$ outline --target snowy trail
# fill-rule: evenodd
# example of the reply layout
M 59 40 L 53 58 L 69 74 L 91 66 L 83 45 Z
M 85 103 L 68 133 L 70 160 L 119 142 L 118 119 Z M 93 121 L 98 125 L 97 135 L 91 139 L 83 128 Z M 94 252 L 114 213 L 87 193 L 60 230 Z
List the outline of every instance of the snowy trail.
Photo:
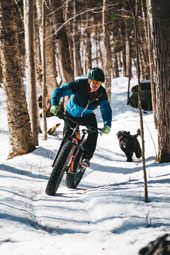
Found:
M 92 179 L 94 174 L 99 176 L 100 173 L 102 178 L 102 171 L 89 170 L 82 182 L 77 190 L 70 190 L 66 188 L 64 184 L 59 189 L 55 197 L 49 197 L 44 194 L 45 186 L 47 182 L 47 178 L 42 174 L 37 175 L 38 178 L 31 178 L 36 177 L 36 173 L 32 174 L 29 172 L 27 173 L 28 177 L 25 177 L 26 170 L 20 170 L 15 168 L 15 173 L 9 176 L 12 179 L 16 177 L 19 177 L 21 172 L 23 175 L 23 179 L 19 178 L 18 179 L 14 186 L 10 187 L 10 193 L 8 190 L 5 192 L 6 196 L 1 201 L 1 205 L 4 205 L 3 211 L 6 208 L 13 212 L 13 216 L 9 217 L 10 221 L 15 218 L 16 221 L 26 221 L 35 228 L 46 231 L 50 233 L 54 232 L 59 233 L 71 232 L 86 233 L 103 228 L 107 221 L 105 218 L 110 213 L 112 216 L 115 209 L 115 193 L 120 198 L 120 191 L 126 190 L 127 181 L 122 183 L 122 177 L 118 183 L 107 184 L 107 176 L 105 176 L 105 184 L 94 186 L 89 186 L 87 178 Z M 28 182 L 26 189 L 22 187 L 22 182 Z M 42 189 L 36 190 L 40 183 L 42 184 Z M 29 164 L 30 169 L 34 169 L 34 165 Z M 112 230 L 113 226 L 109 225 L 108 230 Z M 19 158 L 21 159 L 20 165 L 23 165 L 22 160 L 23 156 Z M 41 166 L 37 165 L 37 169 L 41 170 Z M 105 159 L 103 164 L 107 164 L 107 159 Z M 106 210 L 106 204 L 108 199 L 108 207 Z M 113 174 L 108 171 L 108 175 Z M 110 215 L 108 221 L 111 221 Z M 129 172 L 133 172 L 131 168 Z M 127 180 L 130 177 L 126 177 Z M 110 158 L 108 162 L 110 162 Z
M 104 229 L 116 233 L 121 233 L 121 231 L 129 228 L 132 229 L 132 222 L 127 219 L 127 215 L 130 219 L 135 219 L 134 229 L 146 224 L 146 217 L 145 212 L 141 212 L 140 203 L 143 208 L 143 198 L 141 188 L 141 180 L 133 179 L 128 175 L 123 183 L 121 178 L 119 182 L 113 182 L 110 184 L 105 184 L 91 187 L 85 185 L 86 178 L 85 176 L 84 181 L 78 190 L 70 190 L 63 186 L 59 189 L 58 194 L 54 197 L 49 197 L 45 195 L 43 190 L 36 191 L 32 189 L 20 189 L 13 187 L 10 192 L 5 192 L 9 195 L 0 201 L 2 206 L 10 208 L 13 213 L 13 215 L 17 220 L 20 214 L 19 222 L 26 221 L 36 229 L 40 229 L 49 233 L 55 233 L 59 234 L 64 233 L 87 233 Z M 128 212 L 128 208 L 124 208 L 125 203 L 134 203 L 134 209 L 135 207 L 135 201 L 138 209 L 131 213 L 132 207 Z M 39 182 L 34 181 L 35 186 L 38 186 Z M 47 183 L 44 180 L 42 187 Z M 121 200 L 123 205 L 121 207 Z

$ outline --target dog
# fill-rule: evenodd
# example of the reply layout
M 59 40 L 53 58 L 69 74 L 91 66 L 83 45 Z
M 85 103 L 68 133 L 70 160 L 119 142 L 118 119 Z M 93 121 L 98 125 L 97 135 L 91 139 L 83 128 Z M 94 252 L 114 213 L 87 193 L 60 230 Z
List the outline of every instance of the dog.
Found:
M 131 162 L 133 161 L 132 157 L 134 152 L 137 158 L 140 158 L 142 156 L 142 152 L 141 149 L 140 144 L 137 138 L 140 134 L 140 129 L 138 129 L 136 134 L 135 135 L 131 135 L 129 131 L 120 131 L 116 134 L 119 141 L 119 145 L 121 149 L 125 154 L 127 158 L 127 162 Z

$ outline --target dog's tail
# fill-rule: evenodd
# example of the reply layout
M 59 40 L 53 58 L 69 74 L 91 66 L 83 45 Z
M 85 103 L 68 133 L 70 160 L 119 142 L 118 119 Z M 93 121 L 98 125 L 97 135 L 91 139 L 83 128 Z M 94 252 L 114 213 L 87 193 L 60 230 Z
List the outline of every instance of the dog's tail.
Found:
M 141 130 L 139 129 L 137 129 L 137 132 L 135 136 L 136 136 L 136 137 L 141 135 Z

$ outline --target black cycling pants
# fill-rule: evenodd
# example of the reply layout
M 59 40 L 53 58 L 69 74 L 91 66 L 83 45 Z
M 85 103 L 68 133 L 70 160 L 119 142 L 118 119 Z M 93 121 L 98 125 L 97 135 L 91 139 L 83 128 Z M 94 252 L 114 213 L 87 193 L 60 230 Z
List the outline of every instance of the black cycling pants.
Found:
M 72 128 L 76 127 L 76 123 L 72 122 L 71 120 L 78 122 L 79 124 L 87 127 L 88 130 L 88 126 L 95 128 L 97 128 L 97 122 L 95 114 L 90 114 L 87 116 L 76 118 L 72 116 L 67 112 L 66 111 L 66 115 L 69 119 L 66 118 L 65 121 L 64 130 L 63 130 L 65 137 L 69 137 L 72 133 L 71 127 Z M 84 153 L 83 157 L 89 159 L 89 161 L 92 157 L 96 148 L 98 133 L 99 132 L 89 132 L 87 138 L 87 139 L 83 145 Z

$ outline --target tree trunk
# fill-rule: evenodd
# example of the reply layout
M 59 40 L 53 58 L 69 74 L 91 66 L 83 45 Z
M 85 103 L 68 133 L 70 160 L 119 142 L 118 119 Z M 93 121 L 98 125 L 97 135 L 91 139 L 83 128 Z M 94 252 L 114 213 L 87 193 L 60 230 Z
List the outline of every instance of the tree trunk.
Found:
M 103 0 L 103 25 L 104 43 L 105 54 L 104 63 L 105 81 L 105 87 L 107 92 L 109 103 L 111 100 L 111 71 L 112 67 L 111 60 L 111 54 L 110 37 L 110 30 L 108 25 L 109 17 L 109 10 L 106 10 L 106 6 L 109 4 L 110 0 Z
M 128 40 L 129 51 L 128 58 L 129 58 L 128 61 L 128 84 L 127 99 L 127 104 L 129 104 L 130 94 L 130 83 L 132 76 L 132 37 L 130 34 Z
M 26 59 L 26 70 L 27 82 L 28 102 L 28 108 L 30 116 L 31 122 L 31 127 L 33 136 L 33 140 L 35 145 L 38 145 L 38 137 L 39 131 L 38 118 L 37 95 L 36 88 L 35 71 L 34 50 L 34 41 L 33 34 L 34 36 L 33 30 L 34 32 L 33 19 L 33 13 L 34 5 L 32 0 L 24 0 L 24 18 L 25 38 Z
M 69 50 L 68 50 L 70 57 L 71 66 L 72 70 L 74 67 L 73 52 L 73 42 L 72 38 L 73 30 L 73 24 L 72 20 L 73 16 L 73 5 L 72 1 L 65 1 L 63 11 L 63 17 L 65 21 L 66 19 L 66 21 L 70 19 L 70 21 L 66 23 L 65 27 L 66 29 L 67 39 L 68 37 Z M 56 24 L 56 20 L 54 16 L 54 24 Z
M 156 100 L 156 91 L 154 75 L 154 59 L 153 42 L 153 32 L 152 21 L 151 4 L 150 0 L 148 0 L 147 3 L 147 10 L 148 17 L 147 15 L 148 35 L 148 52 L 149 56 L 150 74 L 151 88 L 152 102 L 152 106 L 154 117 L 155 128 L 157 129 L 157 125 L 158 125 L 157 121 L 157 117 Z
M 95 26 L 94 32 L 95 30 L 94 36 L 95 44 L 94 49 L 95 47 L 95 62 L 96 64 L 94 65 L 99 66 L 101 65 L 100 58 L 100 44 L 99 46 L 100 38 L 100 32 L 97 25 L 95 23 L 94 28 Z M 101 60 L 103 57 L 102 55 L 102 57 Z
M 123 21 L 125 20 L 121 21 L 121 38 L 122 48 L 123 46 L 122 51 L 122 55 L 123 71 L 123 75 L 126 76 L 127 74 L 127 62 L 126 55 L 127 57 L 126 46 L 126 37 L 127 39 L 126 34 L 125 25 L 125 21 Z
M 145 1 L 141 0 L 140 3 L 141 5 L 142 19 L 143 24 L 141 24 L 142 29 L 143 33 L 141 33 L 141 48 L 142 48 L 141 50 L 143 55 L 144 65 L 144 78 L 145 80 L 148 76 L 150 72 L 149 60 L 148 45 L 148 39 L 147 24 L 148 20 L 147 19 L 147 13 L 146 2 L 148 2 L 149 1 Z
M 92 67 L 92 52 L 91 37 L 89 25 L 90 25 L 89 22 L 89 14 L 87 11 L 86 16 L 86 27 L 84 32 L 85 36 L 85 44 L 86 48 L 85 55 L 86 71 L 90 70 Z
M 154 42 L 156 57 L 156 70 L 157 78 L 156 76 L 157 86 L 157 98 L 158 108 L 157 106 L 158 112 L 158 153 L 157 160 L 160 162 L 170 162 L 170 24 L 170 1 L 168 0 L 161 1 L 155 0 L 151 0 L 153 19 Z
M 41 0 L 37 0 L 36 2 L 39 25 L 39 30 L 40 44 L 41 62 L 42 81 L 42 111 L 43 129 L 43 137 L 45 141 L 47 138 L 47 129 L 46 112 L 46 100 L 47 96 L 46 77 L 46 63 L 45 46 L 46 46 L 45 41 L 45 10 L 44 1 L 42 2 Z
M 94 24 L 92 27 L 91 32 L 92 30 L 92 43 L 91 47 L 92 46 L 91 50 L 92 54 L 92 60 L 91 65 L 92 67 L 97 66 L 101 65 L 100 64 L 99 57 L 100 53 L 99 51 L 100 49 L 99 42 L 98 38 L 99 40 L 99 33 L 98 28 L 96 24 Z M 93 18 L 93 23 L 97 22 L 95 20 L 95 18 Z
M 15 2 L 17 6 L 17 12 L 16 19 L 18 31 L 19 48 L 21 57 L 22 73 L 23 78 L 25 75 L 26 58 L 25 57 L 25 34 L 23 33 L 24 29 L 23 14 L 24 16 L 23 11 L 24 7 L 23 6 L 23 1 L 17 0 Z
M 47 15 L 49 11 L 48 9 L 44 7 L 45 9 L 45 35 L 45 61 L 46 69 L 45 67 L 46 81 L 46 98 L 45 100 L 47 109 L 48 107 L 48 103 L 51 98 L 53 90 L 55 89 L 58 84 L 57 83 L 57 74 L 55 56 L 55 51 L 54 46 L 52 33 L 53 33 L 52 29 L 51 20 L 51 16 Z M 42 1 L 37 0 L 36 3 L 38 20 L 37 24 L 39 29 L 38 34 L 39 36 L 36 37 L 40 38 L 44 35 L 42 35 L 43 31 L 42 22 Z M 41 60 L 39 64 L 41 67 L 42 70 L 42 62 Z M 43 43 L 41 38 L 41 45 Z
M 59 29 L 59 27 L 64 23 L 63 12 L 61 5 L 62 7 L 61 0 L 54 1 L 56 0 L 52 0 L 53 10 L 57 10 L 54 15 L 55 20 L 55 24 L 54 25 L 56 29 L 55 28 L 55 33 L 57 42 L 57 46 L 58 60 L 60 64 L 61 69 L 61 73 L 63 82 L 67 82 L 73 80 L 74 78 L 73 70 L 72 70 L 70 57 L 69 46 L 66 30 L 65 26 Z
M 52 30 L 51 23 L 49 17 L 50 16 L 46 16 L 46 20 L 45 39 L 45 52 L 46 60 L 45 58 L 46 64 L 46 71 L 45 69 L 46 75 L 46 79 L 47 97 L 46 102 L 51 99 L 51 98 L 53 91 L 56 87 L 58 85 L 57 82 L 56 78 L 57 78 L 56 64 L 55 59 L 55 53 L 54 44 L 52 40 Z
M 142 46 L 141 44 L 139 48 L 140 60 L 140 64 L 141 76 L 144 81 L 145 78 L 145 65 L 144 56 L 142 50 Z
M 21 59 L 20 53 L 18 45 L 18 37 L 16 19 L 16 8 L 14 0 L 8 0 L 4 1 L 0 1 L 0 47 L 2 66 L 2 71 L 4 86 L 6 94 L 7 100 L 8 126 L 9 124 L 9 139 L 11 147 L 9 158 L 19 155 L 25 154 L 30 152 L 35 149 L 31 132 L 31 128 L 30 121 L 27 108 L 26 100 L 24 91 L 24 87 L 22 73 L 21 64 L 19 60 Z
M 119 77 L 119 71 L 118 58 L 117 54 L 114 50 L 114 71 L 113 76 L 118 77 Z
M 82 75 L 81 58 L 80 57 L 80 38 L 78 30 L 78 24 L 76 16 L 77 12 L 77 1 L 75 0 L 73 0 L 73 16 L 74 14 L 73 23 L 73 37 L 72 35 L 73 43 L 73 59 L 74 71 L 74 75 L 75 77 L 78 76 Z
M 136 50 L 137 68 L 138 87 L 138 104 L 140 119 L 141 136 L 142 142 L 142 159 L 143 167 L 144 185 L 144 192 L 145 202 L 149 202 L 148 195 L 147 175 L 146 169 L 145 154 L 145 148 L 144 133 L 143 118 L 141 104 L 141 92 L 140 73 L 140 61 L 139 42 L 139 29 L 138 10 L 138 0 L 135 0 L 135 8 L 133 11 L 134 22 L 135 34 L 135 42 Z
M 43 0 L 42 4 L 40 4 L 42 8 L 41 13 L 42 20 L 41 21 L 41 36 L 40 41 L 41 39 L 40 49 L 41 53 L 42 69 L 42 109 L 43 127 L 43 139 L 46 140 L 47 138 L 47 128 L 46 111 L 46 100 L 47 94 L 46 77 L 46 50 L 45 52 L 46 47 L 45 34 L 46 34 L 45 19 L 45 3 Z

